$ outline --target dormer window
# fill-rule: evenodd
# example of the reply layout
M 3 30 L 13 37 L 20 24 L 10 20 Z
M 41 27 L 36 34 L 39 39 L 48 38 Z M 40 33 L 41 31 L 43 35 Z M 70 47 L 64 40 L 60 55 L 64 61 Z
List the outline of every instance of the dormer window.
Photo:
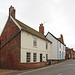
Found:
M 35 37 L 33 40 L 33 46 L 37 46 L 37 39 Z

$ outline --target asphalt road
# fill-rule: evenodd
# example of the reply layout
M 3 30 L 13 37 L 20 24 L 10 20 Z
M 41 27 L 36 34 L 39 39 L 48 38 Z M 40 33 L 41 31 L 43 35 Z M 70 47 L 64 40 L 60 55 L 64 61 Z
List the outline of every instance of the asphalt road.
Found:
M 31 70 L 26 70 L 28 71 L 23 70 L 22 72 L 18 72 L 13 74 L 13 73 L 9 75 L 75 75 L 75 59 L 70 59 L 72 60 L 68 60 L 64 62 L 57 64 L 45 67 L 37 69 Z

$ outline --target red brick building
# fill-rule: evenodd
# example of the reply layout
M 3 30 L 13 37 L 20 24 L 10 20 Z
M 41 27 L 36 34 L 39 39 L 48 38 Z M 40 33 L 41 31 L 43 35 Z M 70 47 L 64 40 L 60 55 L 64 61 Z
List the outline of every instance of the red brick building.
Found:
M 13 16 L 13 14 L 10 11 L 11 11 L 11 9 L 9 9 L 9 16 L 6 25 L 5 25 L 4 29 L 1 35 L 1 51 L 0 51 L 1 62 L 0 63 L 1 63 L 1 68 L 13 68 L 13 67 L 16 68 L 17 65 L 20 64 L 18 63 L 20 61 L 20 58 L 19 55 L 20 55 L 20 36 L 21 34 L 20 34 L 21 31 L 19 29 L 16 25 L 12 20 L 10 17 L 11 14 Z M 14 8 L 11 6 L 10 8 L 12 8 L 15 11 Z M 15 58 L 15 57 L 17 57 Z M 15 15 L 14 15 L 15 16 Z M 16 64 L 17 64 L 17 65 Z M 12 66 L 12 67 L 11 66 Z M 15 66 L 15 67 L 14 66 Z
M 50 41 L 46 39 L 46 37 L 43 35 L 44 34 L 44 28 L 43 25 L 40 25 L 40 27 L 39 27 L 40 29 L 39 28 L 40 32 L 37 31 L 31 28 L 18 20 L 15 17 L 15 10 L 14 7 L 11 6 L 9 9 L 9 16 L 7 22 L 1 35 L 0 48 L 2 49 L 0 50 L 0 59 L 2 60 L 0 61 L 0 66 L 1 66 L 1 68 L 10 68 L 10 69 L 27 69 L 27 68 L 36 68 L 36 67 L 41 67 L 46 65 L 46 59 L 49 58 L 49 51 L 48 51 L 48 46 L 49 46 L 49 44 L 51 44 L 51 42 Z M 29 37 L 27 37 L 28 41 L 29 41 L 29 44 L 27 44 L 28 42 L 26 42 L 27 40 L 26 41 L 24 40 L 25 42 L 24 42 L 26 46 L 28 47 L 23 50 L 23 48 L 21 49 L 21 47 L 22 46 L 21 43 L 23 43 L 22 41 L 23 41 L 22 38 L 23 36 L 21 34 L 26 35 L 26 36 L 25 35 L 23 39 L 25 39 L 26 38 L 26 36 L 30 36 L 31 38 L 30 39 L 28 39 Z M 32 58 L 30 58 L 31 55 L 33 54 L 29 52 L 30 51 L 33 52 L 30 50 L 28 51 L 28 53 L 27 52 L 25 52 L 27 50 L 27 48 L 29 49 L 30 46 L 32 46 L 33 47 L 33 51 L 36 51 L 36 53 L 33 53 L 34 54 L 34 57 L 32 56 Z M 34 44 L 36 46 L 37 45 L 37 38 L 38 40 L 41 40 L 38 42 L 40 45 L 38 45 L 38 47 L 33 47 L 32 42 L 33 42 L 33 40 L 30 40 L 31 39 L 33 38 L 34 39 Z M 42 48 L 42 49 L 47 49 L 47 50 L 45 50 L 44 51 L 42 50 L 40 52 L 35 49 L 38 49 L 38 47 Z M 36 55 L 39 56 L 39 59 L 37 58 L 37 62 L 35 63 L 36 60 Z M 43 44 L 47 46 L 44 48 L 44 46 L 42 46 Z M 31 45 L 30 45 L 30 41 L 31 41 Z M 42 44 L 39 43 L 41 41 Z M 23 54 L 24 52 L 27 54 Z M 25 57 L 25 59 L 24 58 L 22 58 L 24 56 Z M 26 63 L 26 62 L 30 62 L 30 63 Z M 40 45 L 43 47 L 40 47 Z M 24 51 L 24 52 L 21 52 Z M 41 30 L 42 29 L 42 31 Z M 34 38 L 34 37 L 36 37 Z M 22 56 L 22 55 L 24 55 Z M 28 58 L 28 57 L 30 57 Z M 32 59 L 32 58 L 34 58 Z M 26 33 L 26 34 L 25 34 Z M 41 33 L 42 33 L 42 34 Z M 32 36 L 32 37 L 31 37 Z M 21 40 L 22 40 L 22 41 Z M 29 41 L 30 40 L 30 41 Z M 26 42 L 26 43 L 25 43 Z M 43 42 L 43 43 L 42 42 Z M 48 45 L 48 46 L 47 45 Z M 50 47 L 49 47 L 50 48 Z M 26 50 L 25 50 L 26 49 Z M 50 49 L 49 49 L 50 50 Z M 38 52 L 38 53 L 37 52 Z M 37 53 L 37 54 L 36 53 Z M 39 53 L 39 54 L 38 53 Z M 41 54 L 40 53 L 41 53 Z M 31 54 L 31 55 L 30 54 Z M 27 57 L 26 56 L 27 56 Z M 25 59 L 26 59 L 26 60 Z M 24 60 L 25 60 L 25 61 Z M 31 61 L 31 62 L 30 61 Z M 34 61 L 34 62 L 33 62 Z
M 66 54 L 65 58 L 68 59 L 74 59 L 75 57 L 75 52 L 72 47 L 71 49 L 67 47 L 66 48 Z

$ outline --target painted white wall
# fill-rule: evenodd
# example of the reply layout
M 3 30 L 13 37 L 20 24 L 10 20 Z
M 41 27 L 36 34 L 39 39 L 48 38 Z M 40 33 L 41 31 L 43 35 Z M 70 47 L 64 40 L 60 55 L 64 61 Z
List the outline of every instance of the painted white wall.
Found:
M 50 52 L 51 54 L 51 43 L 42 39 L 39 38 L 35 36 L 30 34 L 30 33 L 23 31 L 21 31 L 21 56 L 20 60 L 21 58 L 21 63 L 26 63 L 26 53 L 29 52 L 31 53 L 31 62 L 33 62 L 33 53 L 37 53 L 37 61 L 35 62 L 40 62 L 40 54 L 44 55 L 42 56 L 45 57 L 44 59 L 43 57 L 43 61 L 47 61 L 46 60 L 46 54 L 48 54 L 48 59 L 52 58 L 51 57 Z M 33 39 L 36 38 L 37 38 L 37 46 L 35 48 L 33 45 Z M 48 42 L 48 49 L 46 49 L 46 42 Z
M 65 59 L 65 53 L 66 55 L 65 50 L 66 46 L 64 46 L 61 42 L 61 49 L 60 46 L 60 42 L 58 40 L 58 52 L 59 50 L 58 57 L 60 59 Z
M 62 43 L 56 39 L 50 34 L 48 33 L 49 34 L 45 37 L 52 42 L 51 57 L 51 59 L 57 59 L 55 60 L 65 59 L 65 47 Z M 60 46 L 60 42 L 61 44 L 61 49 Z M 64 50 L 63 47 L 63 45 L 64 46 Z M 60 54 L 60 52 L 61 52 L 61 53 Z
M 49 59 L 58 59 L 57 52 L 57 40 L 51 35 L 49 34 L 45 37 L 52 42 L 52 46 L 51 53 L 51 58 Z

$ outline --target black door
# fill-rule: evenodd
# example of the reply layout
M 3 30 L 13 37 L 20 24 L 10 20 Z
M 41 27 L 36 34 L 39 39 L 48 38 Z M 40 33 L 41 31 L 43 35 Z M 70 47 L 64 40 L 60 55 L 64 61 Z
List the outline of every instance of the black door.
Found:
M 40 54 L 40 62 L 42 62 L 42 54 Z

